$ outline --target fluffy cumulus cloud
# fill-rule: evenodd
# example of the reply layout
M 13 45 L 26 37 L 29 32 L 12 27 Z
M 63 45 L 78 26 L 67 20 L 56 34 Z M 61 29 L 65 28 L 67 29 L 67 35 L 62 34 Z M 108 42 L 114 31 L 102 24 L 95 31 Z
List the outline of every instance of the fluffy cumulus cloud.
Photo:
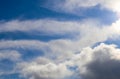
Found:
M 67 67 L 64 63 L 56 64 L 52 62 L 51 63 L 48 59 L 42 58 L 37 58 L 37 59 L 31 62 L 23 63 L 19 64 L 19 68 L 21 69 L 22 76 L 30 79 L 64 79 L 66 77 L 71 75 L 73 73 L 71 71 L 67 69 Z
M 77 55 L 77 59 L 74 59 L 74 62 L 76 62 L 77 60 L 78 70 L 80 73 L 79 72 L 79 77 L 82 77 L 82 79 L 119 79 L 120 75 L 119 72 L 120 74 L 120 50 L 118 47 L 117 49 L 115 45 L 111 45 L 101 44 L 100 45 L 92 49 L 91 48 L 87 48 L 83 49 L 83 50 L 79 55 L 78 57 Z

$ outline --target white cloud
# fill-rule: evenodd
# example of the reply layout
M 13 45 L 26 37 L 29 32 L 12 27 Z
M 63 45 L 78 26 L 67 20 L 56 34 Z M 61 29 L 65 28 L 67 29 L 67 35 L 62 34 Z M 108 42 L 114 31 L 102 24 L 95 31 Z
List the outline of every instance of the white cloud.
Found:
M 81 39 L 85 40 L 84 39 L 88 40 L 88 42 L 94 40 L 92 41 L 99 40 L 104 39 L 104 40 L 112 34 L 115 33 L 115 34 L 118 33 L 119 35 L 119 30 L 120 30 L 118 26 L 120 25 L 118 19 L 116 22 L 109 26 L 105 26 L 101 24 L 98 20 L 88 19 L 87 19 L 80 21 L 74 22 L 76 21 L 64 21 L 50 20 L 46 19 L 48 20 L 42 19 L 41 20 L 27 21 L 20 21 L 16 20 L 3 23 L 0 24 L 0 32 L 12 32 L 19 31 L 27 33 L 34 33 L 39 35 L 39 34 L 56 35 L 69 35 L 75 37 L 72 39 Z M 92 35 L 93 37 L 93 39 L 89 40 Z M 114 28 L 114 30 L 110 30 L 110 28 Z
M 0 49 L 19 49 L 31 49 L 42 50 L 45 54 L 44 58 L 45 57 L 49 59 L 42 58 L 33 60 L 33 62 L 25 62 L 25 64 L 23 60 L 23 65 L 20 65 L 22 72 L 21 70 L 21 74 L 25 77 L 33 79 L 42 79 L 40 78 L 47 79 L 59 79 L 64 78 L 67 74 L 67 76 L 71 75 L 72 72 L 67 68 L 68 64 L 70 66 L 78 66 L 80 70 L 80 76 L 81 74 L 83 78 L 84 77 L 83 75 L 89 74 L 87 70 L 86 70 L 88 63 L 94 62 L 93 61 L 94 51 L 99 49 L 101 51 L 104 53 L 102 54 L 100 54 L 104 57 L 101 59 L 106 60 L 107 57 L 104 51 L 103 52 L 105 46 L 106 47 L 107 45 L 103 45 L 103 48 L 101 47 L 102 45 L 99 46 L 93 49 L 89 47 L 94 46 L 95 43 L 102 42 L 106 41 L 109 37 L 110 38 L 114 39 L 113 35 L 114 36 L 118 37 L 120 35 L 120 31 L 119 27 L 120 23 L 119 20 L 109 26 L 102 26 L 96 21 L 85 20 L 79 23 L 80 22 L 65 21 L 67 22 L 52 20 L 39 20 L 35 21 L 12 21 L 4 23 L 1 24 L 0 32 L 5 32 L 12 31 L 10 32 L 18 31 L 27 32 L 27 33 L 35 31 L 43 32 L 45 34 L 52 34 L 57 35 L 55 34 L 61 35 L 59 34 L 79 33 L 72 39 L 62 39 L 54 40 L 56 39 L 47 42 L 43 42 L 38 40 L 13 40 L 15 41 L 9 40 L 4 40 L 0 41 Z M 113 59 L 119 59 L 119 54 L 117 51 L 117 54 L 112 53 L 112 57 L 109 58 Z M 116 51 L 119 49 L 117 49 L 113 46 L 109 46 L 108 44 L 108 48 L 111 47 L 112 51 Z M 13 56 L 11 52 L 10 55 L 3 56 L 1 55 L 2 58 L 9 57 Z M 87 48 L 83 50 L 82 49 L 88 46 L 89 48 Z M 51 66 L 49 70 L 48 67 L 48 66 Z M 79 54 L 75 54 L 79 52 L 81 53 Z M 25 26 L 21 28 L 22 25 Z M 98 56 L 94 57 L 95 58 Z M 105 58 L 104 56 L 105 54 Z
M 73 21 L 67 21 L 63 22 L 65 21 L 60 21 L 48 19 L 42 19 L 38 20 L 31 20 L 23 21 L 15 20 L 6 22 L 0 23 L 0 32 L 12 32 L 17 31 L 26 32 L 30 33 L 28 32 L 34 32 L 34 33 L 36 32 L 40 34 L 40 33 L 52 35 L 58 35 L 71 34 L 75 34 L 79 32 L 80 32 L 81 27 L 85 26 L 87 27 L 88 25 L 91 26 L 89 25 L 93 26 L 97 25 L 98 22 L 97 21 L 92 19 L 80 21 L 77 22 Z M 96 22 L 95 24 L 93 23 Z M 91 24 L 88 24 L 89 23 Z
M 117 35 L 119 35 L 120 33 L 120 19 L 118 20 L 114 23 L 112 23 L 111 28 L 110 28 L 113 33 Z
M 36 40 L 13 40 L 15 41 L 11 40 L 2 40 L 1 42 L 0 40 L 1 46 L 0 44 L 0 49 L 9 49 L 10 48 L 17 49 L 21 48 L 22 49 L 32 49 L 30 48 L 34 49 L 38 49 L 42 50 L 42 48 L 43 48 L 47 45 L 45 44 L 47 43 Z
M 0 23 L 0 32 L 12 32 L 19 31 L 27 33 L 31 33 L 33 32 L 39 34 L 37 35 L 41 34 L 56 35 L 63 35 L 70 34 L 72 37 L 72 35 L 74 36 L 78 36 L 74 38 L 77 38 L 83 36 L 85 33 L 85 35 L 90 34 L 94 32 L 100 31 L 104 31 L 105 29 L 105 32 L 107 28 L 108 29 L 113 26 L 119 28 L 118 26 L 119 24 L 120 26 L 119 21 L 120 20 L 118 20 L 110 26 L 107 27 L 103 25 L 98 21 L 100 20 L 94 19 L 87 19 L 80 21 L 61 21 L 46 19 L 42 19 L 38 20 L 32 20 L 22 21 L 16 20 Z M 116 30 L 113 30 L 110 32 L 114 31 Z M 107 33 L 103 34 L 103 35 L 107 35 L 105 34 Z M 120 30 L 120 29 L 117 29 L 119 30 Z
M 101 7 L 105 8 L 114 12 L 120 12 L 119 8 L 117 7 L 120 7 L 120 0 L 105 0 L 101 1 L 100 5 L 101 3 Z
M 98 46 L 94 48 L 88 47 L 84 48 L 79 54 L 75 54 L 68 60 L 66 60 L 62 62 L 54 62 L 54 60 L 47 59 L 43 57 L 44 58 L 37 58 L 33 60 L 30 62 L 23 62 L 18 64 L 18 67 L 20 70 L 21 75 L 24 77 L 32 79 L 63 79 L 68 76 L 78 76 L 75 78 L 88 79 L 103 79 L 107 78 L 112 79 L 119 79 L 120 76 L 119 73 L 117 74 L 114 73 L 120 72 L 120 49 L 115 46 L 117 45 L 107 45 L 103 43 Z M 77 69 L 73 70 L 72 70 L 68 67 L 77 67 Z
M 92 46 L 96 43 L 101 42 L 103 42 L 110 38 L 113 39 L 115 38 L 113 37 L 118 37 L 120 34 L 120 30 L 119 26 L 120 24 L 119 20 L 112 24 L 113 25 L 107 26 L 100 26 L 98 22 L 96 25 L 93 21 L 85 20 L 80 23 L 76 22 L 69 22 L 50 21 L 49 22 L 46 26 L 46 23 L 45 26 L 47 30 L 44 30 L 44 33 L 48 33 L 48 34 L 52 32 L 53 34 L 57 34 L 73 32 L 74 35 L 74 32 L 78 32 L 78 35 L 75 34 L 75 37 L 72 39 L 63 39 L 53 40 L 46 42 L 44 42 L 36 40 L 16 40 L 14 41 L 10 40 L 0 41 L 0 49 L 6 49 L 10 48 L 19 49 L 19 48 L 24 49 L 34 49 L 41 50 L 45 53 L 47 57 L 53 58 L 53 56 L 59 60 L 61 61 L 65 58 L 69 59 L 73 54 L 78 52 L 82 50 L 81 49 L 87 46 Z M 34 27 L 30 26 L 31 28 L 31 30 L 26 27 L 23 29 L 25 29 L 31 32 L 32 28 L 34 29 Z M 20 27 L 15 26 L 10 26 L 11 28 L 13 27 L 17 27 L 20 31 Z M 9 25 L 8 25 L 4 27 L 6 27 L 6 31 L 8 29 Z M 63 26 L 62 30 L 57 27 Z M 21 24 L 21 22 L 19 22 L 18 25 L 20 26 Z M 50 28 L 50 26 L 53 26 L 53 27 Z M 26 25 L 27 27 L 27 23 L 26 21 Z M 54 22 L 57 24 L 53 25 L 55 23 Z M 44 28 L 39 29 L 41 30 Z M 14 30 L 11 31 L 15 31 L 15 28 Z M 39 31 L 38 27 L 36 30 L 38 29 Z M 32 26 L 32 21 L 31 24 Z M 40 26 L 42 26 L 41 24 Z M 49 51 L 49 55 L 48 53 Z M 44 24 L 44 21 L 43 22 Z M 34 22 L 33 23 L 34 25 Z M 29 26 L 29 23 L 28 24 Z
M 19 52 L 12 50 L 14 51 L 8 50 L 2 50 L 4 51 L 0 51 L 0 60 L 7 59 L 13 61 L 15 61 L 20 60 L 21 54 Z
M 47 61 L 48 62 L 43 64 L 39 63 L 44 61 L 43 60 L 43 57 L 42 60 L 41 62 L 41 57 L 40 59 L 35 60 L 31 62 L 29 62 L 18 64 L 20 66 L 18 66 L 21 72 L 22 76 L 30 79 L 64 79 L 66 77 L 71 75 L 73 73 L 69 70 L 68 70 L 66 65 L 62 63 L 58 64 L 56 64 L 52 62 L 48 61 L 50 62 Z M 44 57 L 45 62 L 46 60 Z
M 120 12 L 119 8 L 120 6 L 120 0 L 63 0 L 61 1 L 55 0 L 52 2 L 47 1 L 49 2 L 45 4 L 49 7 L 47 8 L 51 7 L 51 9 L 58 11 L 62 10 L 60 11 L 62 11 L 74 13 L 78 11 L 82 8 L 88 8 L 93 7 L 97 5 L 100 5 L 101 8 L 110 10 L 114 12 Z

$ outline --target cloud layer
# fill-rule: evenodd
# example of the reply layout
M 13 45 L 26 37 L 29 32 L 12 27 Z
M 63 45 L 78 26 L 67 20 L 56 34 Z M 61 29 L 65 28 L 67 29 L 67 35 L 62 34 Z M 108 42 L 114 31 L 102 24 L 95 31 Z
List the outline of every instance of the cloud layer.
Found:
M 120 21 L 119 23 L 120 20 L 118 20 L 114 23 L 108 26 L 104 25 L 101 25 L 97 20 L 95 24 L 93 20 L 84 20 L 80 22 L 71 22 L 73 21 L 65 22 L 61 21 L 61 22 L 54 20 L 40 20 L 36 21 L 14 21 L 6 22 L 1 24 L 1 33 L 4 32 L 14 32 L 19 31 L 23 32 L 28 33 L 35 31 L 37 31 L 37 33 L 41 33 L 51 35 L 51 34 L 56 35 L 62 35 L 71 33 L 74 37 L 75 38 L 69 39 L 54 39 L 50 41 L 46 42 L 45 42 L 38 40 L 4 40 L 0 41 L 0 49 L 5 51 L 9 49 L 15 50 L 17 51 L 21 49 L 30 50 L 36 50 L 44 52 L 44 55 L 42 61 L 40 58 L 40 60 L 36 58 L 34 60 L 32 59 L 28 61 L 25 61 L 20 58 L 20 55 L 14 52 L 15 53 L 8 53 L 10 54 L 3 53 L 0 55 L 2 59 L 9 59 L 13 61 L 14 60 L 21 59 L 18 63 L 21 63 L 14 68 L 18 68 L 18 72 L 24 77 L 30 79 L 61 79 L 68 78 L 71 76 L 77 76 L 74 78 L 91 79 L 106 79 L 104 78 L 118 79 L 119 76 L 115 74 L 115 75 L 112 73 L 110 69 L 114 69 L 114 73 L 119 72 L 115 70 L 116 69 L 120 70 L 119 69 L 119 58 L 119 49 L 117 48 L 113 45 L 109 45 L 101 44 L 101 45 L 94 48 L 90 48 L 93 46 L 97 43 L 106 41 L 109 39 L 115 39 L 115 37 L 119 37 L 120 33 L 120 27 L 119 29 Z M 104 68 L 104 64 L 106 64 L 107 63 L 111 66 L 106 68 Z M 108 77 L 106 77 L 107 73 L 109 75 L 113 74 L 112 76 Z M 102 75 L 101 71 L 102 72 L 106 72 L 106 73 Z M 44 22 L 49 22 L 45 24 L 44 23 Z M 24 25 L 22 29 L 21 26 Z M 34 25 L 36 27 L 31 27 Z
M 118 47 L 117 49 L 115 45 L 107 45 L 103 43 L 98 46 L 94 48 L 92 48 L 88 47 L 83 49 L 79 54 L 75 54 L 70 60 L 62 62 L 63 63 L 56 64 L 56 63 L 45 58 L 37 58 L 31 62 L 25 62 L 20 64 L 19 67 L 23 76 L 32 79 L 62 79 L 67 78 L 65 77 L 72 75 L 70 76 L 77 74 L 77 79 L 81 78 L 84 79 L 107 79 L 105 78 L 114 79 L 119 79 L 120 59 L 120 50 Z M 72 67 L 76 67 L 77 69 L 73 71 L 74 70 L 71 70 Z
M 83 8 L 89 8 L 94 7 L 99 5 L 101 9 L 105 9 L 110 10 L 114 12 L 120 12 L 119 8 L 120 6 L 120 1 L 118 0 L 98 0 L 100 1 L 96 0 L 64 0 L 58 1 L 60 0 L 55 0 L 52 2 L 47 1 L 49 2 L 46 4 L 48 7 L 52 7 L 50 8 L 57 11 L 61 11 L 60 10 L 65 12 L 69 12 L 73 13 L 78 11 Z
M 0 40 L 0 62 L 3 62 L 0 65 L 4 65 L 8 66 L 9 65 L 4 62 L 8 62 L 11 63 L 10 68 L 10 70 L 8 67 L 8 70 L 5 68 L 0 67 L 0 77 L 1 79 L 1 75 L 14 74 L 18 73 L 20 78 L 21 77 L 22 77 L 26 79 L 116 79 L 120 78 L 120 48 L 117 48 L 117 45 L 112 44 L 108 45 L 103 42 L 111 40 L 116 40 L 120 35 L 120 19 L 117 19 L 115 22 L 108 25 L 103 24 L 99 19 L 91 18 L 84 19 L 75 21 L 69 20 L 70 21 L 57 20 L 49 18 L 49 19 L 26 20 L 21 20 L 23 21 L 18 20 L 18 19 L 5 22 L 0 22 L 0 34 L 5 33 L 14 33 L 18 32 L 28 34 L 32 37 L 32 35 L 36 35 L 39 37 L 31 40 L 29 38 L 23 39 L 10 40 L 4 39 L 4 38 Z M 44 4 L 45 7 L 49 7 L 49 9 L 54 10 L 59 12 L 74 13 L 79 13 L 79 11 L 83 9 L 86 10 L 89 8 L 93 8 L 94 7 L 99 6 L 100 9 L 109 10 L 116 13 L 119 13 L 120 1 L 118 0 L 64 0 L 54 0 L 51 2 L 47 1 L 49 2 Z M 48 40 L 49 41 L 42 41 L 38 38 L 42 35 L 53 36 L 57 37 L 61 36 L 61 38 Z M 31 55 L 31 51 L 33 53 L 37 53 L 37 56 L 33 56 L 34 54 Z M 26 59 L 24 58 L 28 56 L 32 56 L 30 58 Z M 21 34 L 15 34 L 19 36 Z M 69 37 L 70 35 L 70 38 L 66 38 Z M 40 54 L 43 53 L 42 55 Z

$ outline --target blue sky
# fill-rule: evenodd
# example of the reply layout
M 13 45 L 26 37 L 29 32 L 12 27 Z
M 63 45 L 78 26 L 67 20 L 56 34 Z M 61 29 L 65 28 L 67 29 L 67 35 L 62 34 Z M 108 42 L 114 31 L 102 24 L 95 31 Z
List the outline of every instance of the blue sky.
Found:
M 120 35 L 120 11 L 118 7 L 120 7 L 120 0 L 98 0 L 100 1 L 94 0 L 0 0 L 0 79 L 106 79 L 120 79 L 120 45 L 119 41 Z M 108 67 L 104 66 L 106 65 L 108 64 Z

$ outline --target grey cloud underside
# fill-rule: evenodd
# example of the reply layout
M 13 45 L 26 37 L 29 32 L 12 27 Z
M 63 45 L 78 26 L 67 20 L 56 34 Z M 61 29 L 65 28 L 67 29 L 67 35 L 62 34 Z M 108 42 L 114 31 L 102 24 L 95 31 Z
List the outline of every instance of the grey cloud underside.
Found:
M 86 79 L 119 79 L 120 77 L 120 60 L 109 59 L 107 60 L 103 60 L 105 61 L 101 62 L 98 60 L 96 60 L 92 62 L 89 64 L 88 64 L 87 68 L 90 70 L 88 71 L 92 73 L 91 74 L 85 75 L 82 76 Z
M 79 75 L 84 79 L 119 79 L 120 75 L 120 49 L 118 49 L 113 46 L 107 45 L 102 45 L 102 44 L 96 48 L 94 48 L 92 54 L 91 52 L 92 56 L 91 55 L 92 59 L 84 65 L 84 67 L 81 67 L 80 70 L 85 67 L 86 68 L 86 71 L 80 74 Z

